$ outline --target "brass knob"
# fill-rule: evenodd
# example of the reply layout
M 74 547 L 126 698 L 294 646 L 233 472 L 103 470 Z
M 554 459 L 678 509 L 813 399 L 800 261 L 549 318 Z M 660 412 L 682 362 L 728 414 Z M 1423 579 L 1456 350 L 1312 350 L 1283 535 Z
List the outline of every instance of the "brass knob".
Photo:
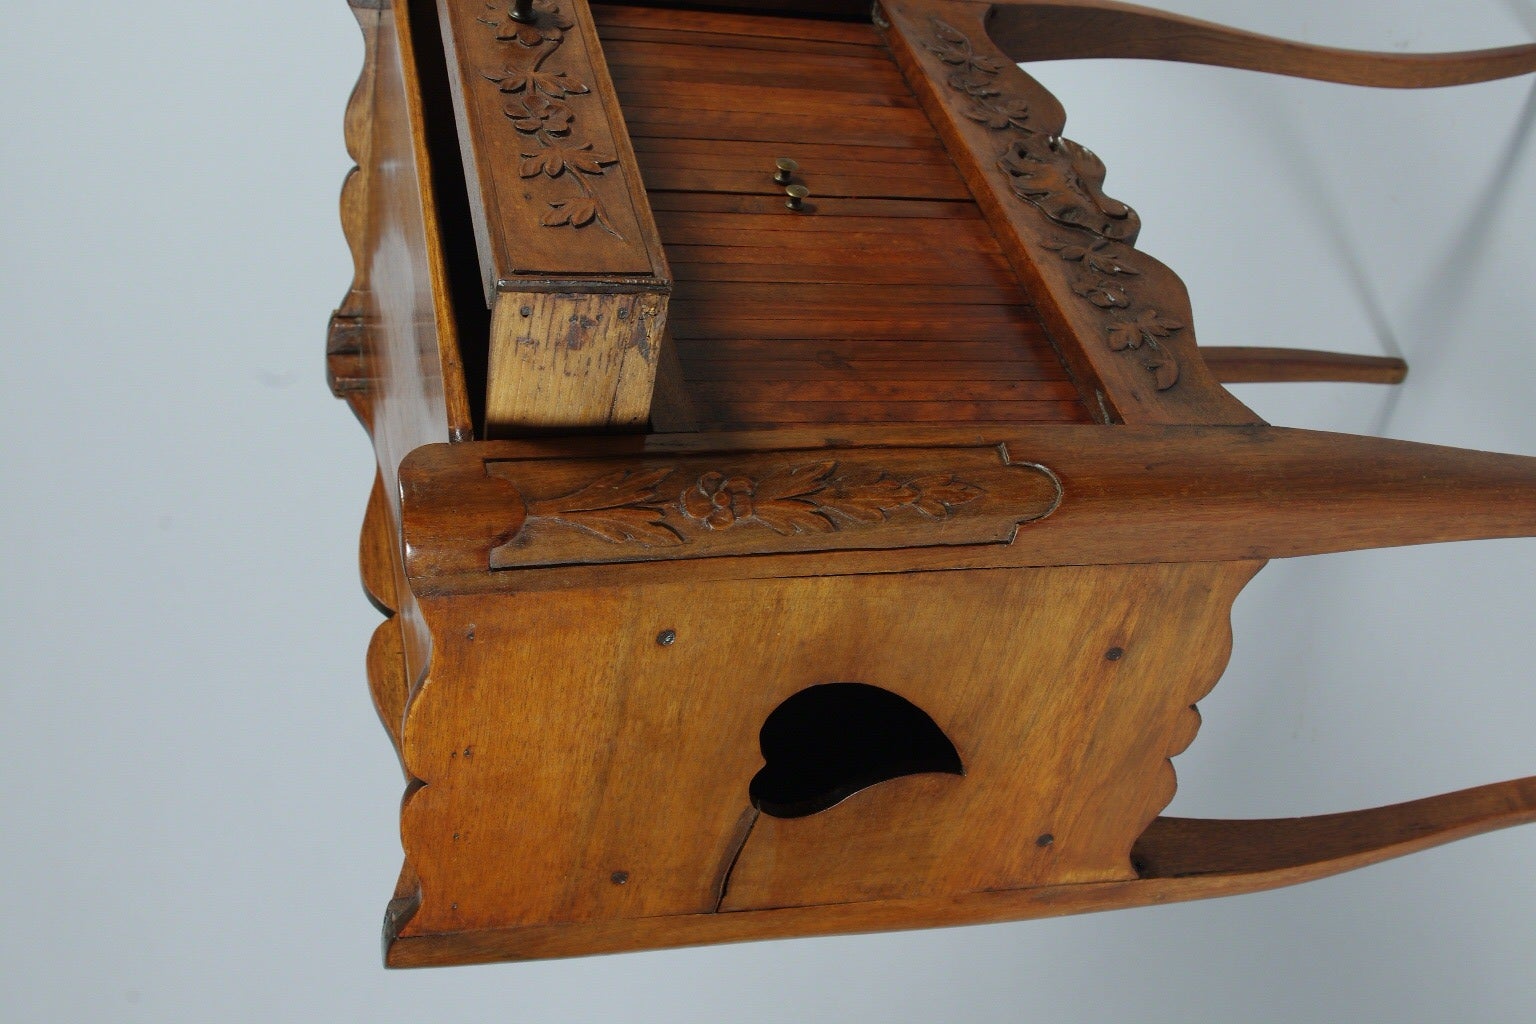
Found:
M 801 212 L 804 208 L 804 200 L 810 195 L 807 187 L 803 185 L 791 185 L 786 188 L 787 201 L 785 205 L 788 209 Z
M 537 15 L 533 7 L 533 0 L 514 0 L 510 13 L 511 18 L 521 23 L 530 24 L 536 21 Z
M 798 162 L 790 158 L 780 158 L 775 161 L 776 172 L 773 177 L 775 183 L 784 186 L 790 185 L 793 173 L 799 168 Z

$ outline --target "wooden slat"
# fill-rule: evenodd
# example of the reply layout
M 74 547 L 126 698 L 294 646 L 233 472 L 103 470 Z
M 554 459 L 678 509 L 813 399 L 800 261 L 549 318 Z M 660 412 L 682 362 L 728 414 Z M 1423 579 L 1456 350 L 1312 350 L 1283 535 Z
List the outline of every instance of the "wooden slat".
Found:
M 1076 400 L 1057 402 L 895 402 L 842 400 L 833 402 L 799 403 L 734 403 L 724 409 L 712 410 L 700 402 L 697 412 L 702 422 L 801 424 L 827 423 L 1036 422 L 1073 421 L 1082 411 L 1082 404 Z
M 884 46 L 872 25 L 801 19 L 771 16 L 658 9 L 625 5 L 595 4 L 592 11 L 599 27 L 621 25 L 658 29 L 668 33 L 684 34 L 694 32 L 715 33 L 756 38 L 802 39 L 808 37 L 829 41 L 879 48 Z
M 691 45 L 725 47 L 771 52 L 807 53 L 851 57 L 867 56 L 871 48 L 870 44 L 832 41 L 817 39 L 749 36 L 724 33 L 696 32 L 681 33 L 668 29 L 637 27 L 608 23 L 598 18 L 599 36 L 607 46 L 611 40 L 642 43 L 685 42 Z
M 1069 382 L 1020 380 L 1004 381 L 970 380 L 941 382 L 921 381 L 880 381 L 863 383 L 860 394 L 867 400 L 901 402 L 1029 402 L 1076 401 L 1076 390 Z M 711 382 L 696 384 L 692 390 L 705 408 L 726 403 L 768 402 L 779 403 L 841 401 L 847 397 L 847 384 L 833 381 L 793 382 L 758 381 L 754 382 Z
M 969 193 L 960 182 L 883 176 L 879 174 L 839 175 L 809 172 L 801 180 L 814 186 L 814 197 L 914 198 L 956 200 L 969 198 Z M 703 192 L 780 195 L 782 189 L 772 182 L 772 165 L 748 171 L 694 170 L 648 167 L 642 162 L 641 175 L 647 189 Z
M 1010 341 L 950 340 L 918 341 L 907 339 L 743 339 L 679 338 L 674 341 L 684 359 L 770 363 L 785 365 L 794 362 L 816 362 L 827 367 L 847 367 L 866 360 L 895 360 L 917 362 L 946 362 L 967 361 L 979 364 L 988 362 L 1040 358 L 1044 341 L 1036 337 Z
M 753 361 L 738 359 L 719 360 L 697 359 L 684 350 L 680 354 L 686 378 L 691 381 L 797 381 L 864 380 L 868 381 L 1061 380 L 1066 378 L 1058 363 L 1051 365 L 1022 353 L 1013 361 L 990 359 L 981 361 L 886 359 L 875 358 L 841 359 L 825 364 L 805 360 Z
M 815 202 L 815 216 L 804 219 L 809 223 L 840 217 L 859 217 L 886 220 L 929 219 L 983 222 L 973 202 L 876 199 L 846 199 L 832 198 Z M 777 216 L 784 207 L 779 197 L 660 192 L 649 195 L 651 207 L 658 217 L 667 212 L 706 212 Z M 828 224 L 829 229 L 838 229 L 840 225 Z
M 799 39 L 816 40 L 820 24 L 784 19 L 804 33 L 760 36 L 743 46 L 708 28 L 741 20 L 706 18 L 690 30 L 670 31 L 675 13 L 603 19 L 606 56 L 625 104 L 626 120 L 676 283 L 669 322 L 670 347 L 698 424 L 737 429 L 746 424 L 893 421 L 1082 421 L 1088 418 L 989 226 L 981 219 L 972 195 L 883 47 L 799 49 Z M 810 188 L 809 212 L 789 212 L 772 177 L 776 158 L 788 156 L 800 162 L 795 181 Z
M 940 147 L 918 149 L 863 146 L 852 152 L 844 145 L 802 140 L 795 144 L 795 157 L 815 163 L 838 161 L 863 165 L 871 163 L 890 164 L 909 167 L 923 174 L 922 168 L 934 167 L 945 168 L 950 174 L 957 174 L 952 161 Z M 667 154 L 677 160 L 676 166 L 702 166 L 682 159 L 684 154 L 744 158 L 755 162 L 766 156 L 770 166 L 773 159 L 784 154 L 781 148 L 765 143 L 737 140 L 712 140 L 646 138 L 633 140 L 636 154 Z
M 918 318 L 905 316 L 863 320 L 843 319 L 830 315 L 823 318 L 793 320 L 704 318 L 672 319 L 671 334 L 676 339 L 707 339 L 718 342 L 734 341 L 771 347 L 791 341 L 805 341 L 818 344 L 833 341 L 890 341 L 931 347 L 939 351 L 960 341 L 999 343 L 1043 342 L 1044 336 L 1038 323 L 1020 319 L 969 322 L 945 317 Z
M 756 306 L 716 302 L 712 299 L 687 300 L 671 320 L 674 330 L 680 322 L 693 328 L 739 330 L 745 325 L 760 323 L 780 324 L 797 321 L 796 330 L 815 330 L 814 324 L 830 325 L 823 332 L 833 337 L 844 324 L 855 323 L 866 325 L 859 329 L 862 336 L 873 324 L 899 324 L 904 335 L 916 324 L 924 337 L 944 338 L 968 335 L 966 329 L 970 324 L 988 328 L 1006 324 L 1033 336 L 1041 335 L 1041 328 L 1030 307 L 1022 305 L 967 306 L 955 303 L 914 307 L 868 304 L 827 303 L 817 304 L 783 303 L 781 293 L 779 307 L 766 309 Z M 771 337 L 788 337 L 774 332 Z
M 825 54 L 789 51 L 765 59 L 762 51 L 744 47 L 694 45 L 681 35 L 659 43 L 640 43 L 619 39 L 605 42 L 604 51 L 611 67 L 676 68 L 725 71 L 734 75 L 761 71 L 779 79 L 779 83 L 804 81 L 807 76 L 817 76 L 818 80 L 810 84 L 821 88 L 866 91 L 879 90 L 901 95 L 910 95 L 888 53 L 882 49 L 870 49 L 859 55 Z
M 725 283 L 704 283 L 679 281 L 673 293 L 674 309 L 686 302 L 692 309 L 750 307 L 765 303 L 774 304 L 784 317 L 793 317 L 798 309 L 840 308 L 870 305 L 887 307 L 894 304 L 913 306 L 950 305 L 971 309 L 982 306 L 1018 304 L 1020 297 L 1016 290 L 1003 287 L 965 287 L 870 285 L 835 283 L 800 284 L 795 289 L 796 304 L 784 303 L 785 289 L 777 284 Z
M 658 214 L 658 224 L 663 226 L 669 244 L 683 232 L 695 232 L 701 237 L 724 238 L 756 232 L 811 234 L 828 233 L 835 237 L 851 234 L 901 238 L 921 237 L 954 241 L 968 248 L 998 250 L 997 240 L 981 220 L 956 220 L 938 224 L 914 223 L 912 217 L 903 220 L 856 216 L 841 216 L 826 209 L 832 203 L 820 204 L 813 216 L 794 215 L 784 209 L 783 203 L 775 201 L 765 206 L 765 212 L 736 214 L 707 211 L 667 211 Z
M 989 284 L 1005 287 L 1015 283 L 1011 271 L 994 267 L 957 269 L 953 267 L 918 268 L 902 265 L 865 266 L 861 265 L 837 267 L 834 275 L 827 265 L 787 266 L 782 264 L 682 263 L 672 266 L 674 279 L 678 281 L 776 282 L 781 284 L 838 282 L 897 285 L 968 285 Z M 786 295 L 793 295 L 793 289 L 786 289 Z
M 932 145 L 931 131 L 924 124 L 910 123 L 906 126 L 886 123 L 878 119 L 819 114 L 779 115 L 769 118 L 757 114 L 725 111 L 698 111 L 626 105 L 625 118 L 631 134 L 638 137 L 657 136 L 676 138 L 752 140 L 788 144 L 826 132 L 829 117 L 836 116 L 838 137 L 852 147 L 866 144 L 887 147 Z

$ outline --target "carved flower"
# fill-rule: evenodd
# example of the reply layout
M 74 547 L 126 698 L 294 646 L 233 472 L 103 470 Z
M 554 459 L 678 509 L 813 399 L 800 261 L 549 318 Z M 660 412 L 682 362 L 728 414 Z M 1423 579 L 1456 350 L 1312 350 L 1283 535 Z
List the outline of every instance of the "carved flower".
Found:
M 511 8 L 501 9 L 507 5 L 487 4 L 488 10 L 498 13 L 496 20 L 481 18 L 482 22 L 497 28 L 496 38 L 505 42 L 515 39 L 524 46 L 533 47 L 547 41 L 559 41 L 563 35 L 563 31 L 572 28 L 574 23 L 561 12 L 553 0 L 533 0 L 534 18 L 533 22 L 523 22 L 511 17 Z
M 684 492 L 681 499 L 685 514 L 695 520 L 701 520 L 712 530 L 724 530 L 734 525 L 740 520 L 750 518 L 754 513 L 753 501 L 754 485 L 750 479 L 738 476 L 731 478 L 714 471 L 702 475 L 693 487 Z
M 542 130 L 552 135 L 562 135 L 569 132 L 575 115 L 566 104 L 532 92 L 507 105 L 504 111 L 507 117 L 512 120 L 517 130 L 529 134 Z
M 1029 117 L 1029 105 L 1022 100 L 1005 98 L 998 98 L 990 100 L 979 100 L 965 113 L 967 117 L 994 130 L 1002 130 L 1011 126 L 1020 129 L 1026 129 Z
M 590 142 L 577 147 L 555 145 L 533 152 L 522 152 L 524 158 L 520 170 L 520 176 L 526 178 L 535 176 L 542 172 L 550 178 L 557 178 L 567 170 L 592 175 L 604 174 L 603 167 L 617 162 L 617 158 L 607 154 L 592 152 L 593 147 Z
M 1120 317 L 1111 321 L 1108 338 L 1110 348 L 1117 351 L 1140 348 L 1144 343 L 1156 347 L 1157 339 L 1165 338 L 1185 327 L 1182 322 L 1163 316 L 1156 310 L 1148 309 L 1128 317 Z
M 527 92 L 531 94 L 537 92 L 560 100 L 572 94 L 584 94 L 590 91 L 587 85 L 565 72 L 547 72 L 534 69 L 517 69 L 510 66 L 499 68 L 482 69 L 481 73 L 483 77 L 498 84 L 501 91 L 507 93 Z

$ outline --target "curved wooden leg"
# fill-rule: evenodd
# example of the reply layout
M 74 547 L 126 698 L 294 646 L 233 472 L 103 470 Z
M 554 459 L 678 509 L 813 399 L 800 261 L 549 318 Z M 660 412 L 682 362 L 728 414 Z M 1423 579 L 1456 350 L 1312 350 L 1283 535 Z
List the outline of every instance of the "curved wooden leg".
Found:
M 1152 9 L 1104 0 L 1002 0 L 992 5 L 987 31 L 1000 49 L 1016 62 L 1082 58 L 1132 58 L 1164 60 L 1235 68 L 1338 83 L 1389 88 L 1421 88 L 1469 84 L 1536 72 L 1536 43 L 1461 53 L 1403 54 L 1377 53 L 1316 46 L 1269 37 Z
M 1407 376 L 1408 365 L 1400 358 L 1269 347 L 1217 347 L 1201 346 L 1200 353 L 1211 373 L 1222 383 L 1318 382 L 1401 384 Z
M 1536 777 L 1528 777 L 1379 808 L 1308 817 L 1256 820 L 1156 819 L 1134 846 L 1132 857 L 1143 880 L 1181 880 L 1200 889 L 1181 898 L 1212 896 L 1284 886 L 1331 875 L 1497 829 L 1536 822 Z

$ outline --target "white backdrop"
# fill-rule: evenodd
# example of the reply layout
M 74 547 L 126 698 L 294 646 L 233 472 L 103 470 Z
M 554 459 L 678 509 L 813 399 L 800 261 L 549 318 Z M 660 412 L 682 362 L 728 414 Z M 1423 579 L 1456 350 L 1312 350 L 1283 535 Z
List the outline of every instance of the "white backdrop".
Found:
M 362 652 L 377 618 L 358 590 L 353 550 L 371 473 L 365 435 L 323 388 L 323 324 L 351 274 L 334 203 L 345 166 L 339 116 L 359 66 L 359 36 L 342 2 L 143 2 L 96 8 L 5 1 L 0 73 L 8 123 L 0 145 L 0 311 L 9 342 L 0 388 L 0 608 L 6 655 L 0 681 L 0 870 L 7 883 L 0 926 L 0 1016 L 7 1021 L 1018 1021 L 1514 1021 L 1536 1007 L 1536 829 L 1507 831 L 1301 888 L 1213 902 L 1014 925 L 674 951 L 548 963 L 389 974 L 379 966 L 378 924 L 398 866 L 398 769 L 366 696 Z M 1036 68 L 1071 111 L 1070 133 L 1107 159 L 1112 194 L 1135 203 L 1147 224 L 1141 244 L 1186 277 L 1206 344 L 1301 345 L 1404 354 L 1414 367 L 1406 387 L 1251 386 L 1239 394 L 1271 421 L 1535 454 L 1532 294 L 1536 261 L 1536 99 L 1531 80 L 1414 94 L 1367 91 L 1169 65 L 1090 63 Z M 1534 543 L 1515 541 L 1276 562 L 1237 603 L 1235 658 L 1180 769 L 1176 814 L 1247 816 L 1312 813 L 1385 803 L 1536 772 Z M 1536 38 L 1534 0 L 1385 0 L 1375 3 L 1168 0 L 1184 12 L 1323 43 L 1408 50 L 1504 45 Z

